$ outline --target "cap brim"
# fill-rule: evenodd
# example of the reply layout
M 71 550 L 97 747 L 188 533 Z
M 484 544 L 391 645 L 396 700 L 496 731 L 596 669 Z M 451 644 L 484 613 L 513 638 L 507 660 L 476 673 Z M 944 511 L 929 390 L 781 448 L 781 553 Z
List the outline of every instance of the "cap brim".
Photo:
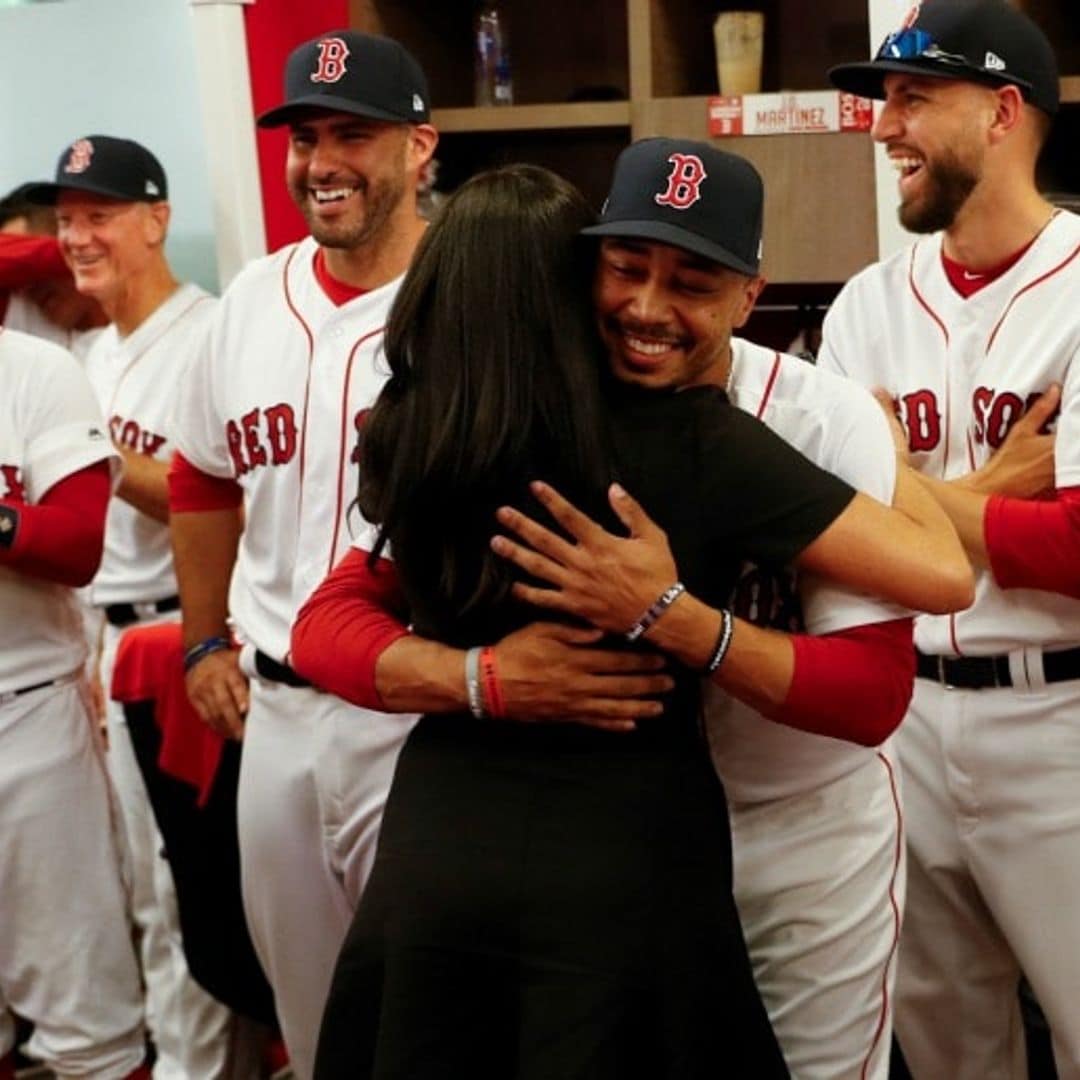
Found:
M 258 127 L 265 128 L 279 127 L 290 123 L 296 118 L 297 114 L 315 109 L 330 112 L 341 112 L 392 123 L 427 123 L 428 115 L 405 117 L 376 107 L 326 94 L 313 94 L 302 98 L 298 98 L 260 115 L 256 121 Z
M 686 250 L 744 274 L 753 276 L 758 274 L 760 265 L 749 263 L 717 244 L 678 226 L 653 220 L 624 220 L 603 223 L 580 230 L 582 235 L 616 237 L 656 241 Z
M 943 64 L 928 60 L 901 60 L 882 59 L 834 66 L 826 74 L 832 84 L 841 90 L 866 98 L 881 100 L 885 98 L 884 81 L 887 74 L 904 73 L 926 78 L 968 81 L 997 86 L 1012 84 L 1030 92 L 1031 86 L 1027 81 L 1008 76 L 997 75 L 976 67 L 968 67 L 958 64 Z
M 119 192 L 101 185 L 90 183 L 79 183 L 61 184 L 44 182 L 25 185 L 24 197 L 30 202 L 45 206 L 54 206 L 60 193 L 66 191 L 94 194 L 113 199 L 119 202 L 158 202 L 167 201 L 167 194 L 152 196 Z

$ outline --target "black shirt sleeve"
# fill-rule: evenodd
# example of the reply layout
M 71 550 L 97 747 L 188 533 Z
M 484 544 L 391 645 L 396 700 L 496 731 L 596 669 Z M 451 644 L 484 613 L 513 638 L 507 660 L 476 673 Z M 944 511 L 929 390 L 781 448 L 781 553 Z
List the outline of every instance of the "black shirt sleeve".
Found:
M 759 564 L 783 565 L 790 562 L 840 515 L 856 494 L 851 486 L 811 462 L 755 418 L 733 407 L 703 399 L 697 413 L 700 454 L 699 489 L 706 529 L 728 537 L 728 545 Z

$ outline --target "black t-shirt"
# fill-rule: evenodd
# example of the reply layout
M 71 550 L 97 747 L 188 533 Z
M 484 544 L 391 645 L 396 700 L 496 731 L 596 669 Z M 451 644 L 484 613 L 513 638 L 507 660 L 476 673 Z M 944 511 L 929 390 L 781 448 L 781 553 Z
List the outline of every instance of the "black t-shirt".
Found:
M 743 560 L 778 566 L 788 563 L 841 513 L 855 493 L 849 485 L 814 465 L 753 418 L 730 405 L 722 389 L 704 386 L 667 394 L 619 386 L 606 398 L 615 476 L 667 533 L 684 584 L 700 599 L 718 606 L 727 601 Z M 422 566 L 404 582 L 414 625 L 420 634 L 461 647 L 490 643 L 537 618 L 539 611 L 511 599 L 502 605 L 463 613 L 443 598 L 435 570 Z M 498 526 L 491 514 L 483 513 L 481 519 L 455 523 L 455 530 L 465 539 L 463 560 L 477 559 Z M 518 504 L 527 514 L 551 524 L 544 510 L 528 496 L 526 480 L 545 474 L 539 462 L 537 470 L 492 502 L 492 511 L 501 502 Z M 597 493 L 590 511 L 607 505 L 605 493 Z M 620 524 L 612 517 L 602 524 L 617 531 Z M 508 576 L 518 573 L 506 563 Z

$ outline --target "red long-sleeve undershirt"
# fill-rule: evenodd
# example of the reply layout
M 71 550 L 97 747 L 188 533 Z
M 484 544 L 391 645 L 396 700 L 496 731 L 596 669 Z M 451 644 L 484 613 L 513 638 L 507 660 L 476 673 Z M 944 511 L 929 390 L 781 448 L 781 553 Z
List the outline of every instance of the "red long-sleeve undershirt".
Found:
M 382 711 L 385 707 L 376 689 L 375 671 L 378 658 L 385 649 L 409 632 L 405 624 L 406 610 L 396 568 L 388 559 L 378 559 L 374 567 L 370 566 L 368 553 L 354 548 L 349 551 L 301 608 L 292 628 L 290 662 L 295 670 L 316 685 L 358 705 Z
M 52 236 L 0 233 L 0 290 L 18 290 L 44 280 L 69 276 L 70 272 L 62 256 L 58 242 Z
M 201 512 L 235 508 L 241 505 L 243 498 L 242 488 L 234 479 L 214 477 L 200 470 L 176 451 L 173 455 L 167 475 L 170 512 Z
M 1059 489 L 1056 499 L 1049 501 L 1014 499 L 995 495 L 988 502 L 984 516 L 984 537 L 995 581 L 1004 589 L 1027 588 L 1049 591 L 1080 599 L 1080 486 Z
M 915 674 L 912 618 L 904 618 L 875 624 L 863 625 L 820 636 L 792 635 L 795 659 L 792 681 L 783 705 L 772 719 L 797 729 L 869 746 L 878 746 L 894 731 L 904 717 L 912 694 Z
M 880 744 L 900 723 L 911 697 L 915 665 L 910 618 L 820 636 L 794 635 L 795 669 L 788 695 L 774 719 L 796 728 L 872 746 Z M 407 632 L 402 594 L 393 562 L 379 560 L 374 568 L 369 566 L 367 553 L 354 549 L 339 563 L 302 608 L 293 627 L 290 658 L 292 666 L 313 683 L 359 706 L 384 709 L 375 684 L 375 666 L 382 652 Z
M 0 504 L 15 510 L 18 516 L 14 539 L 10 547 L 0 546 L 0 565 L 10 566 L 22 573 L 75 587 L 88 584 L 99 566 L 103 548 L 106 511 L 112 485 L 109 462 L 101 461 L 69 475 L 51 487 L 38 503 L 32 505 L 10 500 L 0 500 Z

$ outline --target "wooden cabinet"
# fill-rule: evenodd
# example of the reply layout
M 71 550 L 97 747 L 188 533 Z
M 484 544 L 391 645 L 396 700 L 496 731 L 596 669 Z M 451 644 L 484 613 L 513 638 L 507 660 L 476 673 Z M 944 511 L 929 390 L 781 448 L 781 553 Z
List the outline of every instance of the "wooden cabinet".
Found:
M 754 6 L 766 14 L 763 91 L 827 88 L 826 70 L 831 65 L 870 54 L 868 0 L 741 0 L 501 0 L 511 33 L 515 104 L 507 107 L 472 108 L 472 0 L 351 0 L 352 25 L 396 36 L 412 50 L 428 72 L 439 132 L 440 187 L 449 188 L 477 169 L 511 160 L 527 160 L 552 167 L 577 183 L 597 206 L 603 199 L 616 155 L 631 140 L 655 134 L 708 139 L 706 101 L 717 89 L 711 25 L 718 10 Z M 807 285 L 807 295 L 820 296 L 877 257 L 874 161 L 871 139 L 858 133 L 724 138 L 716 143 L 753 161 L 766 179 L 766 203 L 764 273 L 790 297 L 794 286 Z M 1076 0 L 1017 0 L 1047 29 L 1061 56 L 1066 109 L 1046 159 L 1046 182 L 1056 189 L 1080 192 L 1075 145 L 1080 126 L 1080 7 Z

